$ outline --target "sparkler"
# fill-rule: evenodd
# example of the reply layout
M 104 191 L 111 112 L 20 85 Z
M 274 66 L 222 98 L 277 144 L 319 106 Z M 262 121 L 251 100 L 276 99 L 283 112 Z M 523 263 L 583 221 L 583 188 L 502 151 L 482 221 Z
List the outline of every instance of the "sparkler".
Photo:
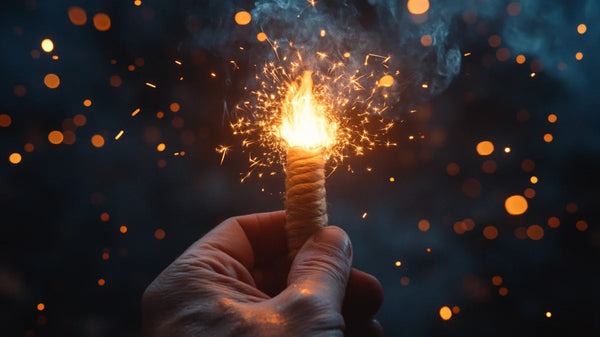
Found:
M 277 43 L 272 43 L 277 60 L 267 64 L 255 78 L 260 88 L 252 92 L 254 99 L 237 106 L 236 119 L 231 125 L 234 135 L 243 136 L 242 147 L 260 150 L 258 156 L 250 154 L 250 170 L 241 180 L 247 179 L 253 171 L 282 163 L 286 176 L 285 185 L 286 227 L 290 252 L 293 256 L 308 238 L 321 227 L 328 225 L 326 201 L 325 176 L 330 168 L 332 172 L 350 155 L 361 155 L 378 145 L 391 146 L 397 145 L 384 137 L 394 124 L 381 116 L 388 108 L 387 99 L 394 80 L 387 67 L 388 57 L 369 54 L 357 69 L 349 69 L 350 57 L 342 55 L 338 60 L 323 52 L 318 52 L 303 58 L 303 50 L 290 43 L 285 56 L 281 56 Z M 221 146 L 215 150 L 222 155 L 221 163 L 230 147 Z M 380 70 L 369 69 L 374 62 Z

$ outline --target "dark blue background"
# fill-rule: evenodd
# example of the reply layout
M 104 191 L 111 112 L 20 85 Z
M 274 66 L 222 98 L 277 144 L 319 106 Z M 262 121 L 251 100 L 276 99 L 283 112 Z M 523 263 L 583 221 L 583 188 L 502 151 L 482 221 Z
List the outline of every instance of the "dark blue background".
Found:
M 224 121 L 224 101 L 229 107 L 246 98 L 238 88 L 253 71 L 248 65 L 232 73 L 226 56 L 243 59 L 243 52 L 226 49 L 239 43 L 256 48 L 256 28 L 234 26 L 230 13 L 253 8 L 252 2 L 205 2 L 144 0 L 139 8 L 130 1 L 27 1 L 0 3 L 0 113 L 10 115 L 13 124 L 0 130 L 0 299 L 0 330 L 3 336 L 140 336 L 140 297 L 145 287 L 191 243 L 228 216 L 282 208 L 283 175 L 238 182 L 249 163 Z M 355 173 L 338 170 L 327 182 L 331 223 L 343 227 L 353 239 L 356 266 L 377 276 L 384 286 L 385 302 L 378 317 L 389 336 L 598 336 L 600 329 L 598 251 L 600 244 L 598 201 L 600 149 L 598 38 L 598 6 L 592 1 L 522 1 L 523 13 L 513 18 L 505 13 L 506 1 L 457 1 L 450 5 L 432 1 L 430 20 L 439 12 L 451 13 L 449 40 L 470 56 L 463 56 L 461 70 L 448 89 L 428 102 L 416 99 L 417 114 L 398 108 L 392 137 L 398 140 L 398 148 L 381 148 L 348 161 Z M 50 130 L 62 130 L 62 122 L 83 113 L 88 123 L 77 130 L 74 145 L 51 145 L 46 138 Z M 504 199 L 532 186 L 537 192 L 524 216 L 509 216 L 504 209 Z M 209 44 L 197 37 L 218 18 L 228 23 L 227 44 Z M 546 233 L 541 241 L 517 239 L 513 233 L 517 226 L 541 225 Z M 509 61 L 499 62 L 487 39 L 498 33 L 512 54 Z M 360 22 L 375 23 L 379 7 L 363 1 L 349 1 L 359 9 Z M 69 21 L 67 9 L 79 5 L 87 11 L 88 23 L 80 28 Z M 109 13 L 113 25 L 108 32 L 98 32 L 90 21 L 96 12 Z M 54 40 L 55 50 L 34 60 L 29 54 L 45 37 Z M 490 158 L 479 156 L 474 147 L 482 140 L 492 140 L 497 148 Z M 477 22 L 468 25 L 461 18 L 463 11 L 487 5 Z M 452 224 L 467 217 L 475 220 L 475 229 L 459 236 Z M 479 182 L 482 191 L 475 197 L 467 197 L 461 187 L 471 177 Z M 62 84 L 52 91 L 42 84 L 45 73 L 58 73 Z M 450 321 L 442 321 L 437 313 L 443 305 L 462 308 Z M 491 280 L 494 275 L 501 275 L 509 295 L 501 297 Z M 485 240 L 481 230 L 491 224 L 500 230 L 497 240 Z M 215 148 L 222 144 L 235 146 L 222 165 Z M 480 167 L 489 158 L 499 165 L 495 174 L 485 174 Z M 101 149 L 91 146 L 90 136 L 101 133 L 107 141 Z M 523 159 L 533 159 L 537 168 L 530 174 L 520 169 Z M 446 166 L 454 161 L 462 169 L 457 177 L 446 174 Z M 545 69 L 530 78 L 532 60 L 541 60 Z M 7 160 L 11 152 L 23 153 L 23 161 L 15 166 Z M 429 219 L 432 229 L 423 233 L 416 227 L 420 219 Z M 141 56 L 145 64 L 131 73 L 126 68 Z M 108 81 L 111 75 L 121 76 L 124 84 L 114 88 Z M 557 229 L 546 226 L 549 216 L 561 218 Z M 184 128 L 172 127 L 171 121 L 176 115 L 184 119 Z M 519 65 L 513 59 L 519 52 L 527 56 L 527 64 Z M 23 98 L 13 93 L 17 84 L 27 88 Z M 581 219 L 590 227 L 581 233 L 574 226 Z M 526 108 L 530 119 L 520 122 L 516 115 Z M 587 34 L 577 34 L 578 23 L 587 23 Z M 153 236 L 159 227 L 167 233 L 162 241 Z M 169 112 L 170 103 L 179 102 L 182 111 Z M 35 145 L 33 153 L 22 152 L 27 141 Z M 565 211 L 570 202 L 579 206 L 575 213 Z M 553 112 L 559 121 L 551 125 L 546 118 Z M 552 133 L 554 142 L 544 143 L 543 134 Z M 531 174 L 541 179 L 537 186 L 529 184 Z M 161 141 L 168 145 L 165 152 L 155 151 Z M 88 109 L 81 104 L 87 97 L 94 103 Z M 99 220 L 103 211 L 111 215 L 108 222 Z M 583 61 L 574 60 L 576 51 L 584 52 Z M 411 280 L 405 287 L 399 282 L 404 275 Z M 113 139 L 119 130 L 126 131 L 119 141 Z M 337 6 L 335 1 L 322 1 L 329 8 Z M 40 301 L 47 307 L 41 312 L 35 308 Z M 142 111 L 134 118 L 130 113 L 138 107 Z M 501 150 L 508 145 L 513 150 L 507 155 Z M 102 260 L 102 252 L 110 252 L 109 260 Z M 563 71 L 556 69 L 559 62 L 567 64 Z M 157 84 L 156 90 L 145 85 L 146 81 Z M 158 111 L 166 113 L 163 119 L 155 118 Z M 101 277 L 107 281 L 101 288 L 97 282 Z M 400 1 L 398 14 L 406 10 Z M 118 228 L 128 226 L 125 235 Z M 172 155 L 185 150 L 186 156 Z

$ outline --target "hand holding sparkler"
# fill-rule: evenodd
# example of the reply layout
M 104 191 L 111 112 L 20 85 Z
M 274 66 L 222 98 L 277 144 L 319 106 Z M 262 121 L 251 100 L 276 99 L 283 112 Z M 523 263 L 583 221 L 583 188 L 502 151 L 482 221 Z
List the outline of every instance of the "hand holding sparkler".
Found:
M 284 211 L 236 217 L 224 222 L 194 244 L 174 262 L 148 287 L 142 300 L 145 336 L 378 336 L 382 335 L 381 326 L 372 318 L 381 305 L 382 291 L 379 282 L 372 276 L 351 268 L 352 250 L 349 239 L 344 231 L 336 227 L 323 228 L 309 238 L 291 262 L 286 242 L 286 217 Z

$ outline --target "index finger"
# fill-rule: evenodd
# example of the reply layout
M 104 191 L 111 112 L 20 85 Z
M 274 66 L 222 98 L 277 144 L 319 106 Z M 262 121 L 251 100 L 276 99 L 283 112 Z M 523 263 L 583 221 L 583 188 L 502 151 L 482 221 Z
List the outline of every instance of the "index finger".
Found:
M 274 212 L 259 213 L 240 216 L 230 219 L 236 221 L 243 229 L 254 252 L 254 260 L 255 265 L 259 266 L 267 264 L 272 261 L 288 254 L 287 238 L 285 228 L 286 218 L 285 211 L 278 211 Z

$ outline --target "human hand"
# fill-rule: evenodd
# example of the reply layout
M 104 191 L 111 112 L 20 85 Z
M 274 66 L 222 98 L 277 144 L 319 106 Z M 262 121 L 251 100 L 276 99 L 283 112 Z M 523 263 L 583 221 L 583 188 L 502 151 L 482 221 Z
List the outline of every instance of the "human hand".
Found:
M 142 301 L 144 336 L 383 336 L 382 328 L 373 317 L 381 305 L 383 295 L 381 285 L 374 277 L 351 267 L 352 250 L 348 235 L 340 228 L 331 226 L 322 229 L 308 240 L 293 260 L 289 259 L 285 229 L 285 211 L 255 214 L 228 219 L 197 241 L 159 275 L 145 291 Z

